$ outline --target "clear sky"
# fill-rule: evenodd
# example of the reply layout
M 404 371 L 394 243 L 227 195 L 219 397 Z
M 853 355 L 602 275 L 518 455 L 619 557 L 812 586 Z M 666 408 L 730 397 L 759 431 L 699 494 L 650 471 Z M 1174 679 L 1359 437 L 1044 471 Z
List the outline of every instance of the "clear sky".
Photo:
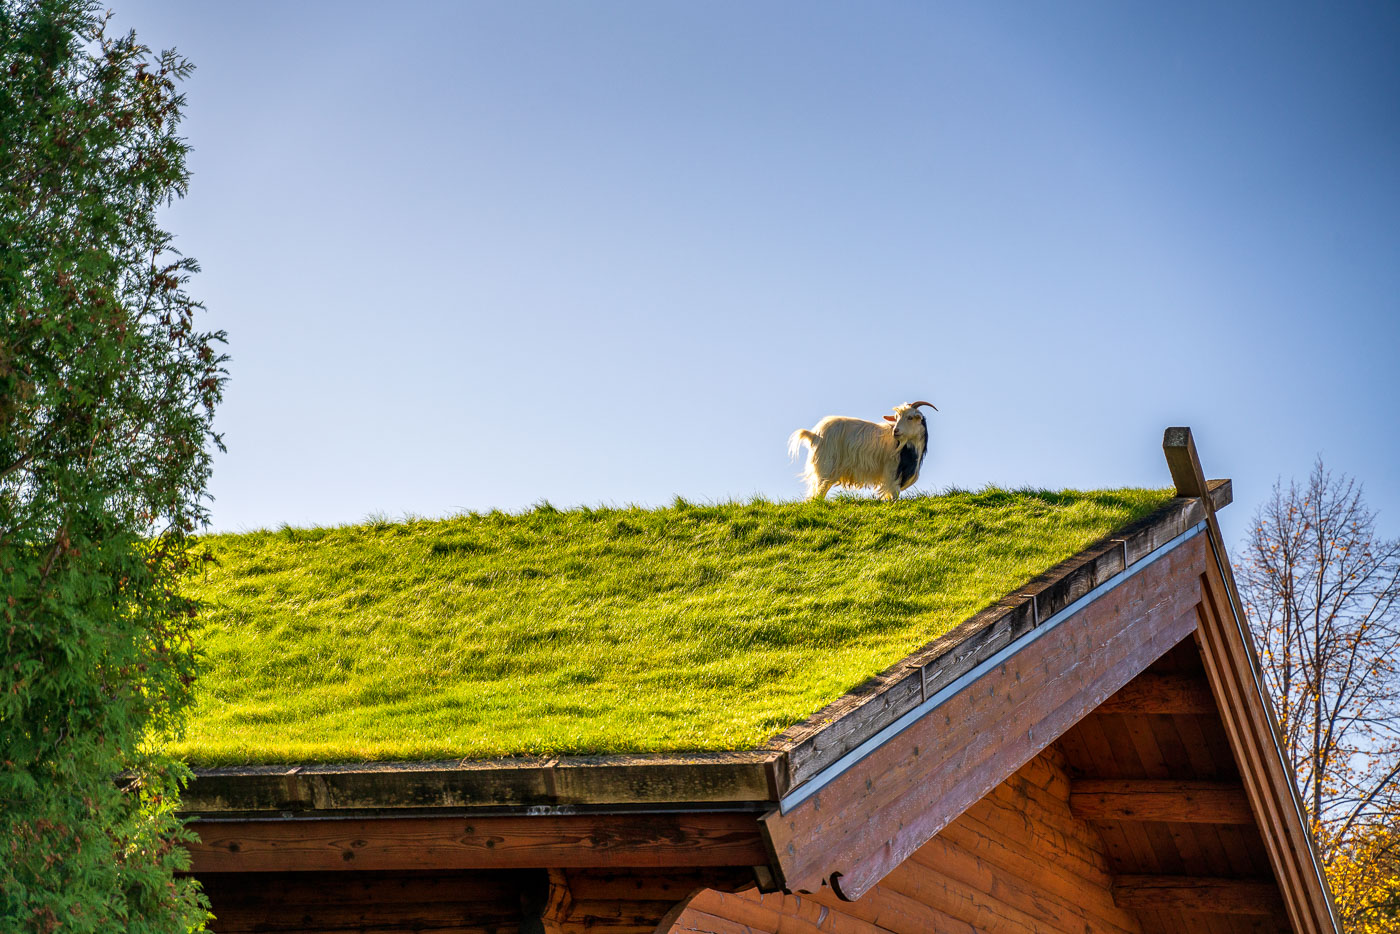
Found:
M 359 521 L 369 513 L 437 515 L 502 507 L 800 496 L 801 488 L 784 449 L 788 433 L 833 413 L 873 418 L 906 399 L 934 400 L 932 450 L 918 487 L 1168 485 L 1159 439 L 1166 425 L 1191 424 L 1208 474 L 1235 478 L 1238 505 L 1222 516 L 1234 541 L 1277 476 L 1305 476 L 1315 455 L 1362 480 L 1387 534 L 1400 534 L 1400 365 L 1400 4 L 1162 3 L 315 3 L 112 0 L 118 22 L 158 48 L 175 45 L 199 66 L 186 87 L 193 190 L 167 217 L 181 247 L 204 265 L 192 289 L 230 336 L 231 380 L 218 421 L 229 449 L 215 464 L 213 522 L 221 530 Z

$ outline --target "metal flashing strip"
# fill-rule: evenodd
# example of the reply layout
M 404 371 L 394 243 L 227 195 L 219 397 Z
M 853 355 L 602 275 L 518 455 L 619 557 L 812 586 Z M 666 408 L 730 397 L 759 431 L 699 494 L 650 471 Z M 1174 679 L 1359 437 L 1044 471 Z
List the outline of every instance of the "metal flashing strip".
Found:
M 893 721 L 832 763 L 807 782 L 790 792 L 779 801 L 779 812 L 784 814 L 821 790 L 824 786 L 917 721 L 940 706 L 966 687 L 1109 591 L 1113 589 L 1203 531 L 1207 522 L 1201 521 L 1091 590 L 963 674 L 928 698 Z

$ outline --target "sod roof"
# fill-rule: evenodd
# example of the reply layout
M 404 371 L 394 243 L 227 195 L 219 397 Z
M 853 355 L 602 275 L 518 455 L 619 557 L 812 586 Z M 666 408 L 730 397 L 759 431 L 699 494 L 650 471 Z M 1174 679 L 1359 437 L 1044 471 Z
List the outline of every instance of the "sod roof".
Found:
M 205 665 L 189 730 L 175 750 L 199 765 L 318 762 L 753 749 L 1054 565 L 1166 504 L 1171 491 L 1012 491 L 990 489 L 884 502 L 846 497 L 829 502 L 697 505 L 679 501 L 667 509 L 538 509 L 433 520 L 213 536 L 206 542 L 219 561 L 196 585 L 207 606 L 202 637 Z

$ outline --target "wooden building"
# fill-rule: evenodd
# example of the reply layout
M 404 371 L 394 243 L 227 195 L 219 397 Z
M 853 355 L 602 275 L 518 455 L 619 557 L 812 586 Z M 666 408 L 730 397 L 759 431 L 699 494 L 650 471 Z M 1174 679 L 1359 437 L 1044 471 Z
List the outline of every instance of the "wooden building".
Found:
M 271 766 L 199 770 L 184 799 L 201 842 L 192 848 L 193 866 L 215 907 L 217 931 L 354 931 L 867 934 L 929 932 L 1335 932 L 1336 914 L 1285 762 L 1214 514 L 1232 500 L 1229 481 L 1204 481 L 1188 429 L 1168 429 L 1164 446 L 1178 496 L 1165 509 L 1066 561 L 757 750 L 726 753 L 363 766 Z

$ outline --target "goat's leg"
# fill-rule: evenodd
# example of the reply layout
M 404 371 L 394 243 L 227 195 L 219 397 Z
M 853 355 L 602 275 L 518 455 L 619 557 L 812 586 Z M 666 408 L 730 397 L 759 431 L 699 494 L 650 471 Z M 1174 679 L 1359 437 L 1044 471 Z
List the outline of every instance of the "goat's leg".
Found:
M 825 500 L 830 489 L 833 485 L 833 481 L 827 480 L 818 480 L 815 485 L 812 494 L 808 500 Z

